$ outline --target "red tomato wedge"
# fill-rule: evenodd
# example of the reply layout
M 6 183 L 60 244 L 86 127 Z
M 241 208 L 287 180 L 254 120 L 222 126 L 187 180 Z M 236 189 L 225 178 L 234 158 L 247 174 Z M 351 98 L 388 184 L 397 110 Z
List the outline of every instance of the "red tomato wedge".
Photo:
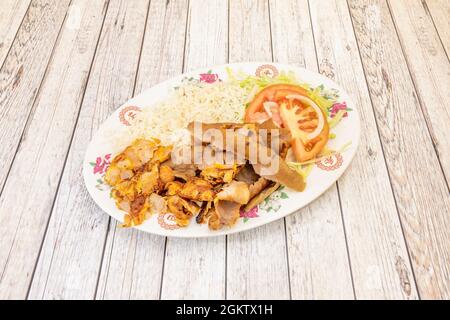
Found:
M 292 85 L 286 84 L 275 84 L 266 87 L 256 95 L 248 107 L 245 114 L 245 122 L 258 122 L 254 119 L 258 117 L 258 112 L 264 112 L 264 102 L 269 101 L 276 101 L 283 97 L 287 95 L 294 94 L 306 95 L 307 91 L 300 87 Z
M 246 110 L 245 119 L 246 122 L 262 122 L 270 118 L 276 123 L 282 127 L 289 129 L 293 139 L 291 143 L 295 157 L 298 162 L 302 162 L 313 159 L 321 151 L 328 141 L 329 135 L 329 126 L 325 114 L 315 102 L 308 97 L 306 90 L 298 86 L 286 84 L 275 84 L 267 87 L 257 94 Z

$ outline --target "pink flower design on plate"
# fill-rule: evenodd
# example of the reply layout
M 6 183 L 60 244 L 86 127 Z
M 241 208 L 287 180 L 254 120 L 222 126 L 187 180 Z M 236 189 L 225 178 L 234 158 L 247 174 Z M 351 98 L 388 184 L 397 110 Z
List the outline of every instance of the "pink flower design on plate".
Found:
M 338 113 L 338 111 L 342 110 L 347 111 L 349 111 L 351 110 L 347 108 L 346 102 L 341 102 L 343 103 L 337 103 L 333 104 L 331 108 L 330 109 L 330 116 L 333 117 Z M 347 114 L 349 113 L 345 112 L 343 116 L 346 117 L 349 115 Z
M 104 174 L 107 168 L 109 167 L 110 163 L 111 154 L 106 154 L 103 158 L 101 157 L 97 157 L 95 163 L 91 163 L 92 166 L 93 164 L 93 173 L 96 174 Z
M 218 74 L 212 73 L 211 69 L 210 71 L 209 69 L 208 73 L 203 73 L 199 75 L 201 77 L 199 78 L 200 82 L 209 83 L 213 83 L 217 81 L 219 79 Z
M 240 212 L 240 217 L 244 218 L 244 222 L 247 222 L 249 218 L 255 218 L 259 217 L 258 212 L 258 206 L 255 206 L 255 207 L 246 212 L 242 210 Z

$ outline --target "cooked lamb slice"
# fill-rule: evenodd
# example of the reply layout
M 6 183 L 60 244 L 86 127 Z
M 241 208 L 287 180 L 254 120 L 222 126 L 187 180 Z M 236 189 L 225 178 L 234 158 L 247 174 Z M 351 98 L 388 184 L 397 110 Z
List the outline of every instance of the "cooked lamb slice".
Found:
M 237 181 L 241 181 L 245 182 L 249 184 L 252 184 L 257 181 L 260 177 L 261 176 L 257 175 L 252 166 L 248 163 L 246 163 L 236 175 L 235 178 Z
M 202 125 L 202 130 L 206 130 L 209 128 L 213 128 L 221 131 L 223 138 L 232 133 L 232 138 L 236 142 L 229 146 L 223 141 L 215 141 L 203 135 L 195 138 L 202 139 L 215 148 L 235 153 L 238 159 L 243 158 L 249 161 L 250 155 L 250 144 L 255 142 L 259 152 L 272 158 L 271 162 L 265 165 L 259 162 L 252 164 L 256 173 L 272 181 L 277 182 L 297 191 L 303 191 L 305 187 L 305 183 L 302 176 L 299 175 L 295 170 L 291 169 L 283 159 L 279 155 L 264 144 L 260 142 L 253 128 L 256 124 L 247 124 L 239 127 L 238 132 L 226 131 L 230 125 L 228 124 L 217 124 L 210 124 Z M 271 174 L 267 173 L 273 163 L 278 163 L 278 171 Z M 244 136 L 245 146 L 244 150 L 239 150 L 237 141 L 243 138 Z M 195 123 L 190 123 L 188 127 L 192 134 L 197 134 L 194 131 Z
M 214 230 L 220 229 L 223 226 L 230 226 L 234 225 L 240 216 L 240 209 L 241 205 L 237 203 L 232 201 L 220 200 L 215 200 L 214 205 L 215 203 L 215 208 L 214 212 L 212 212 L 208 222 L 209 227 Z
M 249 201 L 248 204 L 244 207 L 244 211 L 249 211 L 263 201 L 280 187 L 280 183 L 272 183 L 272 184 L 264 189 L 258 194 Z
M 247 183 L 241 181 L 237 181 L 233 180 L 229 184 L 225 185 L 222 189 L 217 195 L 217 199 L 222 200 L 232 201 L 241 204 L 247 204 L 250 199 L 250 194 L 249 187 Z
M 253 198 L 262 192 L 270 183 L 271 182 L 263 177 L 259 177 L 259 179 L 249 186 L 250 198 L 251 199 Z

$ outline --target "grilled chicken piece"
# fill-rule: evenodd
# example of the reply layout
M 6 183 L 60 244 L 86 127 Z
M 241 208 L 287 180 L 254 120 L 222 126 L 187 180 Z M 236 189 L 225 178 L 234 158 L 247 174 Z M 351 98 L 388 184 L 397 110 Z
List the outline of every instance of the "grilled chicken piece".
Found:
M 166 184 L 175 180 L 175 177 L 173 171 L 170 167 L 165 165 L 161 165 L 160 168 L 159 172 L 159 176 L 162 182 L 162 183 Z
M 216 165 L 209 166 L 205 168 L 201 171 L 200 176 L 204 179 L 215 185 L 222 183 L 227 183 L 231 182 L 234 177 L 239 170 L 239 166 L 235 165 L 230 165 L 214 164 Z
M 145 219 L 146 219 L 148 215 L 149 203 L 144 195 L 138 195 L 130 204 L 130 209 L 129 214 L 124 216 L 124 223 L 120 226 L 125 227 L 130 227 L 142 224 Z
M 182 179 L 186 181 L 196 176 L 196 174 L 197 166 L 193 164 L 174 164 L 171 159 L 169 159 L 162 164 L 169 167 L 173 170 L 174 177 Z
M 137 192 L 145 195 L 149 195 L 154 192 L 159 192 L 163 186 L 159 178 L 159 166 L 156 162 L 150 169 L 150 171 L 146 171 L 138 173 L 133 179 L 136 183 L 135 187 Z
M 133 181 L 129 180 L 123 180 L 115 186 L 115 187 L 112 194 L 115 199 L 121 199 L 125 198 L 129 200 L 134 200 L 134 199 L 137 194 L 136 190 L 135 189 L 135 184 Z
M 183 187 L 183 183 L 179 181 L 172 181 L 170 182 L 165 185 L 166 195 L 168 195 L 169 196 L 178 194 L 182 189 Z
M 189 224 L 190 218 L 198 213 L 200 209 L 195 203 L 186 200 L 177 195 L 167 197 L 167 204 L 169 211 L 175 215 L 175 220 L 179 226 L 186 226 Z
M 154 193 L 148 197 L 149 209 L 150 213 L 153 214 L 163 214 L 167 212 L 167 205 L 165 199 L 161 196 Z
M 110 165 L 105 174 L 105 181 L 112 186 L 114 186 L 124 180 L 132 178 L 135 170 L 137 170 L 143 166 L 149 161 L 150 161 L 158 145 L 158 140 L 153 140 L 137 139 L 121 153 L 120 153 L 112 160 Z
M 248 202 L 248 204 L 244 207 L 244 211 L 249 211 L 263 201 L 280 187 L 280 185 L 281 184 L 272 182 L 271 184 L 260 192 Z
M 199 201 L 212 201 L 215 195 L 215 191 L 213 190 L 213 186 L 207 181 L 197 178 L 192 178 L 184 184 L 182 188 L 178 193 L 179 196 L 192 200 Z
M 154 154 L 152 158 L 152 162 L 159 161 L 157 162 L 162 163 L 166 161 L 170 158 L 170 154 L 172 150 L 172 146 L 160 146 L 155 150 Z
M 242 205 L 247 203 L 250 199 L 250 194 L 249 187 L 247 183 L 241 181 L 237 181 L 233 180 L 233 181 L 223 187 L 223 188 L 217 195 L 217 199 L 235 202 Z

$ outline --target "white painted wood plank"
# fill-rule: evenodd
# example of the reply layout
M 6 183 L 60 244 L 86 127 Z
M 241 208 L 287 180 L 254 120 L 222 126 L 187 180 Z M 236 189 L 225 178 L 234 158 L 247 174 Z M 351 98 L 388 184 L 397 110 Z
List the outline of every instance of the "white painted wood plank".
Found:
M 439 298 L 446 299 L 450 297 L 450 236 L 450 199 L 446 182 L 438 161 L 420 106 L 388 7 L 385 1 L 350 1 L 350 8 L 368 85 L 379 127 L 379 131 L 392 184 L 411 258 L 419 291 L 421 298 L 430 299 Z
M 30 4 L 31 0 L 3 0 L 1 4 L 0 17 L 0 66 L 2 65 L 5 59 L 13 41 L 20 26 Z
M 431 19 L 421 1 L 417 0 L 409 1 L 401 0 L 399 1 L 389 1 L 390 10 L 402 45 L 407 62 L 429 130 L 439 157 L 447 182 L 450 181 L 450 140 L 448 136 L 450 121 L 450 63 Z
M 117 228 L 117 224 L 108 235 L 108 246 L 105 255 L 97 298 L 102 299 L 158 299 L 160 295 L 165 243 L 165 238 L 149 234 L 137 230 Z M 182 70 L 186 27 L 188 8 L 188 1 L 151 1 L 140 62 L 136 86 L 136 93 L 140 92 L 157 83 L 179 74 Z M 109 243 L 114 243 L 110 248 Z M 125 254 L 127 259 L 122 259 Z
M 422 1 L 425 11 L 429 10 L 430 15 L 431 14 L 435 27 L 436 28 L 446 52 L 448 58 L 450 54 L 450 1 L 446 0 L 425 0 L 427 1 Z
M 109 220 L 108 216 L 94 204 L 85 187 L 82 175 L 82 164 L 86 148 L 92 136 L 103 121 L 120 105 L 132 96 L 133 89 L 145 25 L 148 3 L 140 1 L 111 0 L 109 4 L 87 86 L 72 144 L 69 153 L 37 268 L 30 292 L 29 299 L 93 299 L 95 295 Z M 92 6 L 90 0 L 88 5 Z
M 10 298 L 24 298 L 27 293 L 47 224 L 58 183 L 61 174 L 80 106 L 88 73 L 103 20 L 105 1 L 99 1 L 94 4 L 76 0 L 75 4 L 79 10 L 82 26 L 75 28 L 68 26 L 69 16 L 62 30 L 52 58 L 49 63 L 48 71 L 36 100 L 33 113 L 27 125 L 0 200 L 0 232 L 2 236 L 0 255 L 1 267 L 0 296 Z
M 28 116 L 31 110 L 40 85 L 45 73 L 47 64 L 49 60 L 68 7 L 69 0 L 64 0 L 52 5 L 50 0 L 35 0 L 31 5 L 18 32 L 16 37 L 0 71 L 0 146 L 0 187 L 3 186 L 22 134 Z
M 369 95 L 346 1 L 327 0 L 319 2 L 310 1 L 311 15 L 320 71 L 338 82 L 353 98 L 360 113 L 361 123 L 361 139 L 359 149 L 349 168 L 338 183 L 356 296 L 357 299 L 411 299 L 418 298 L 397 211 L 391 188 Z
M 245 232 L 228 236 L 227 249 L 227 299 L 290 299 L 290 294 L 284 220 L 282 219 L 261 227 Z M 268 1 L 243 1 L 230 1 L 229 40 L 229 62 L 254 61 L 272 61 L 269 14 Z
M 337 190 L 335 184 L 331 189 L 310 205 L 286 218 L 288 254 L 292 299 L 354 299 L 351 275 Z M 273 0 L 269 2 L 270 8 L 272 43 L 275 61 L 297 65 L 317 72 L 318 68 L 307 0 L 298 1 L 292 0 L 282 2 Z
M 168 238 L 167 243 L 161 294 L 161 299 L 225 299 L 225 240 L 225 236 L 212 238 L 200 239 L 188 239 Z M 189 71 L 197 68 L 226 63 L 228 58 L 228 6 L 226 1 L 218 0 L 206 1 L 190 0 L 189 11 L 184 71 Z

